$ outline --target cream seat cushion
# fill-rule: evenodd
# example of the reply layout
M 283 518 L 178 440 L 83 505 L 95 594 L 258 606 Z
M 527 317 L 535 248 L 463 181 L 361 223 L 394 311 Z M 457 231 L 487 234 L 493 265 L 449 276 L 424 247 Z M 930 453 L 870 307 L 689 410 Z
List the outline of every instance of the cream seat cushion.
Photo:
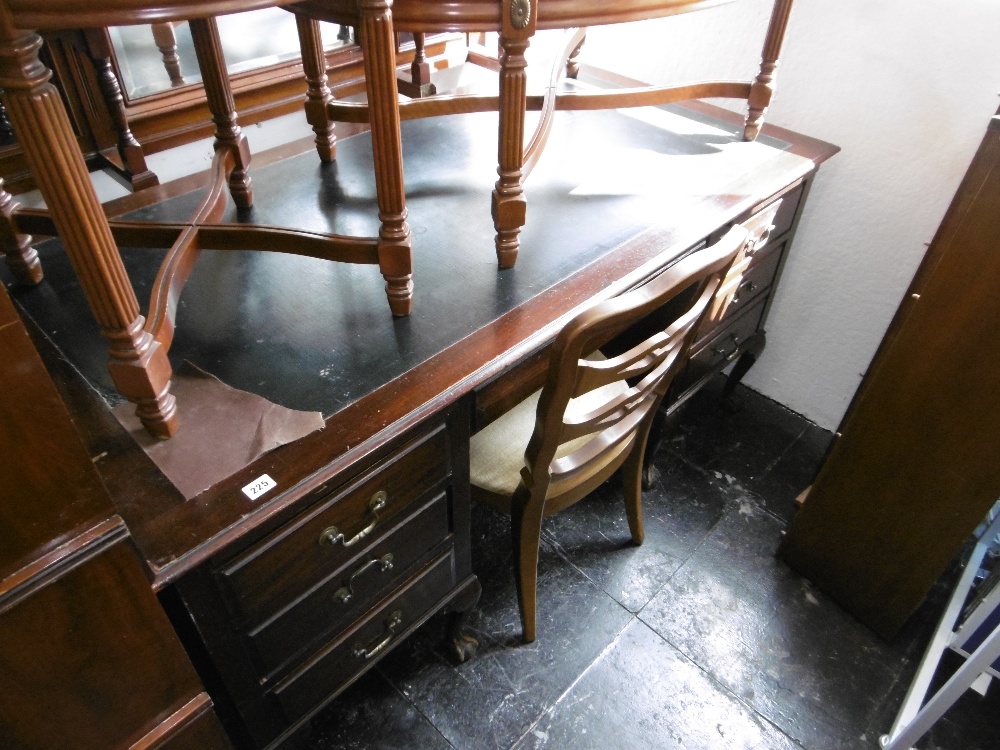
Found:
M 493 494 L 511 496 L 520 482 L 520 471 L 525 466 L 524 453 L 535 426 L 536 413 L 541 390 L 537 390 L 471 438 L 470 455 L 471 484 Z M 585 412 L 627 390 L 627 383 L 616 381 L 571 401 L 568 409 Z M 612 461 L 629 445 L 629 440 L 625 441 L 583 476 L 573 483 L 581 483 Z M 555 458 L 566 456 L 593 439 L 594 435 L 587 435 L 560 445 Z M 598 351 L 587 359 L 605 359 Z

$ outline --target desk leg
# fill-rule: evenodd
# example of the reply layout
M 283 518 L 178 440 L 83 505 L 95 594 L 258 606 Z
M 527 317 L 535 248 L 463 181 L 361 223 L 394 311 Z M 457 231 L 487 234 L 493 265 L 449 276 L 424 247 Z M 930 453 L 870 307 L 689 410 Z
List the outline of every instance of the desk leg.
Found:
M 0 18 L 0 84 L 5 92 L 5 102 L 16 133 L 89 304 L 110 347 L 109 371 L 116 387 L 123 396 L 137 405 L 137 414 L 150 433 L 165 439 L 175 433 L 179 423 L 174 396 L 169 392 L 171 369 L 165 350 L 143 328 L 144 320 L 100 203 L 97 197 L 58 92 L 50 82 L 51 72 L 37 59 L 42 40 L 35 34 L 14 30 Z
M 235 165 L 229 177 L 230 191 L 238 208 L 247 210 L 254 203 L 249 172 L 250 154 L 248 143 L 237 122 L 237 115 L 221 44 L 217 24 L 214 18 L 192 19 L 189 24 L 206 93 L 208 105 L 216 125 L 215 149 L 229 148 L 233 153 Z
M 322 45 L 320 26 L 318 21 L 299 14 L 295 14 L 304 71 L 308 89 L 305 105 L 306 118 L 315 133 L 315 143 L 320 160 L 325 163 L 333 162 L 336 155 L 336 140 L 334 124 L 328 117 L 327 106 L 333 99 L 328 83 L 326 72 L 326 60 Z
M 390 7 L 392 0 L 360 0 L 361 25 L 360 30 L 369 106 L 378 206 L 381 223 L 378 247 L 379 267 L 386 281 L 386 291 L 392 315 L 407 316 L 412 309 L 412 256 L 410 230 L 407 224 L 395 59 L 395 35 Z
M 467 617 L 477 604 L 481 596 L 482 588 L 478 578 L 473 576 L 469 582 L 459 591 L 448 605 L 449 617 L 447 636 L 451 654 L 458 663 L 463 663 L 475 655 L 479 645 L 477 640 L 465 632 L 465 624 Z
M 747 347 L 737 360 L 728 376 L 723 390 L 722 399 L 725 406 L 731 411 L 737 411 L 742 404 L 735 397 L 735 388 L 756 362 L 766 346 L 766 333 L 762 328 L 750 339 Z

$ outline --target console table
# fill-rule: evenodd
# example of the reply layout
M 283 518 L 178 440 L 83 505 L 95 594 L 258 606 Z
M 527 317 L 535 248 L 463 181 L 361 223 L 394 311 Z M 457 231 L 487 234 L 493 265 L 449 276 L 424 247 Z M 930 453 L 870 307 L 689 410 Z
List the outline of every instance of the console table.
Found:
M 38 246 L 47 279 L 37 286 L 10 286 L 15 300 L 52 345 L 48 363 L 80 428 L 91 456 L 232 737 L 241 745 L 272 748 L 296 732 L 321 707 L 436 611 L 471 607 L 479 590 L 469 561 L 467 437 L 541 384 L 548 346 L 563 322 L 584 303 L 626 290 L 737 223 L 769 215 L 779 200 L 769 241 L 755 254 L 739 296 L 723 321 L 698 341 L 681 389 L 689 394 L 726 365 L 754 353 L 816 168 L 838 150 L 829 144 L 766 125 L 756 143 L 742 142 L 742 118 L 704 105 L 643 110 L 640 117 L 614 112 L 559 115 L 546 153 L 527 188 L 539 217 L 522 232 L 525 252 L 515 269 L 496 272 L 491 218 L 480 208 L 492 191 L 495 133 L 489 113 L 402 123 L 417 285 L 414 314 L 400 319 L 386 314 L 377 276 L 347 265 L 287 254 L 205 251 L 184 293 L 171 357 L 192 362 L 230 384 L 288 407 L 322 411 L 326 428 L 266 455 L 187 501 L 112 416 L 107 405 L 119 398 L 105 368 L 103 339 L 88 318 L 86 300 L 58 239 Z M 281 221 L 306 231 L 376 230 L 370 142 L 364 135 L 340 140 L 336 164 L 317 165 L 311 138 L 255 157 L 255 222 Z M 182 217 L 200 200 L 198 176 L 106 204 L 106 213 L 123 221 Z M 122 246 L 123 268 L 140 294 L 152 286 L 162 251 Z M 349 548 L 321 541 L 333 526 L 349 541 L 374 524 L 372 532 Z M 266 474 L 274 488 L 253 501 L 241 489 Z M 237 229 L 247 218 L 231 206 L 219 222 Z M 452 634 L 459 656 L 471 650 L 456 621 Z M 580 86 L 607 84 L 584 65 Z M 592 158 L 576 158 L 585 143 Z

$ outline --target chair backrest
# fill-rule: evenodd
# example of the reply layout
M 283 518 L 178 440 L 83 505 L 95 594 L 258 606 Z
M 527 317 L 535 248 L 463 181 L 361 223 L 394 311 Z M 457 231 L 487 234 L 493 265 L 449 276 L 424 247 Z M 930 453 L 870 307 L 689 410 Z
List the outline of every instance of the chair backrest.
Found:
M 545 498 L 547 513 L 549 501 L 563 508 L 604 480 L 617 467 L 637 439 L 645 440 L 646 419 L 655 410 L 686 358 L 687 351 L 703 319 L 710 313 L 719 315 L 729 301 L 718 297 L 733 294 L 737 284 L 721 284 L 735 260 L 741 258 L 750 234 L 738 225 L 712 246 L 694 252 L 640 286 L 614 298 L 596 303 L 574 316 L 556 338 L 552 348 L 547 379 L 539 398 L 534 431 L 526 449 L 522 481 L 533 497 Z M 652 312 L 683 294 L 691 302 L 665 330 L 659 330 L 627 351 L 610 359 L 587 359 L 597 348 Z M 561 503 L 557 499 L 560 495 L 574 495 Z

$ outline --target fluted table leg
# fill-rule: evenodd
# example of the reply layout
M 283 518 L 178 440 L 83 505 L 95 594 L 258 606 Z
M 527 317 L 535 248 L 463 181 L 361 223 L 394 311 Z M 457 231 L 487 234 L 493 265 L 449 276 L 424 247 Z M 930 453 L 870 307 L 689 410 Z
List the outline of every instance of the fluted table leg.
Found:
M 391 0 L 360 0 L 361 25 L 360 29 L 364 60 L 380 222 L 378 254 L 380 269 L 386 281 L 386 291 L 392 315 L 403 316 L 410 314 L 412 304 L 412 256 L 410 230 L 407 223 L 395 62 L 395 37 L 391 12 Z
M 137 405 L 137 414 L 150 433 L 165 439 L 175 432 L 178 425 L 176 402 L 169 390 L 171 370 L 165 349 L 143 329 L 144 318 L 139 314 L 138 304 L 100 203 L 95 193 L 57 89 L 50 83 L 51 73 L 37 58 L 42 41 L 36 34 L 15 30 L 0 13 L 0 85 L 5 90 L 7 110 L 16 133 L 86 297 L 110 349 L 109 371 L 116 387 L 123 396 Z
M 254 204 L 249 167 L 251 158 L 247 140 L 238 124 L 234 100 L 230 85 L 217 25 L 215 18 L 205 18 L 188 21 L 190 28 L 210 110 L 216 127 L 215 149 L 229 148 L 233 153 L 235 165 L 229 177 L 230 191 L 237 206 L 246 210 Z
M 526 204 L 521 183 L 524 145 L 524 128 L 526 108 L 526 66 L 525 53 L 534 30 L 536 13 L 535 0 L 502 0 L 502 28 L 500 36 L 500 90 L 498 156 L 498 178 L 492 197 L 492 214 L 496 232 L 496 252 L 500 269 L 513 267 L 517 258 L 519 243 L 518 236 L 526 220 Z

